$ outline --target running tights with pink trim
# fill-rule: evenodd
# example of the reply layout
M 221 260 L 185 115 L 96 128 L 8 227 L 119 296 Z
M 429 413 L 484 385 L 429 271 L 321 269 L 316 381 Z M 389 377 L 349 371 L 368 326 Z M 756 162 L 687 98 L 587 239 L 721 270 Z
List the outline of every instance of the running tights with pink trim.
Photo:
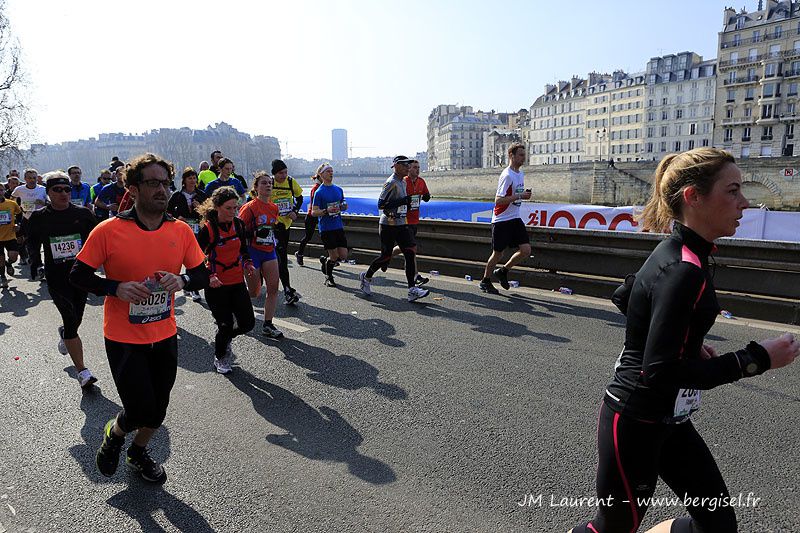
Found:
M 681 424 L 647 423 L 621 415 L 610 408 L 603 402 L 598 423 L 598 444 L 597 495 L 603 505 L 598 506 L 596 516 L 590 521 L 574 528 L 574 533 L 634 533 L 638 531 L 649 506 L 663 505 L 673 507 L 677 512 L 681 507 L 668 498 L 680 499 L 690 516 L 675 520 L 671 528 L 672 533 L 734 533 L 738 530 L 733 506 L 725 505 L 730 495 L 714 459 L 690 420 Z M 660 497 L 652 499 L 659 476 L 673 492 L 664 500 Z

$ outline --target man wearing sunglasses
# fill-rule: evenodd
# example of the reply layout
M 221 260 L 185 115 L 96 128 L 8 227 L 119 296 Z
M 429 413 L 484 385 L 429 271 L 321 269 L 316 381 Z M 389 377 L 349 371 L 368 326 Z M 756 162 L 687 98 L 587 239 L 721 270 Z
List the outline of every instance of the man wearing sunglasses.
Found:
M 145 154 L 131 161 L 125 171 L 125 179 L 134 201 L 134 207 L 100 224 L 91 234 L 78 255 L 70 277 L 72 284 L 104 297 L 104 334 L 107 357 L 123 407 L 122 411 L 105 425 L 103 442 L 96 456 L 96 463 L 102 475 L 109 477 L 115 473 L 126 434 L 136 432 L 127 452 L 126 463 L 147 481 L 159 484 L 167 480 L 165 470 L 149 456 L 146 446 L 163 422 L 177 371 L 177 332 L 174 310 L 174 294 L 179 290 L 195 291 L 209 287 L 209 274 L 204 264 L 205 257 L 191 228 L 185 223 L 166 214 L 174 168 L 171 163 L 153 154 Z M 95 271 L 103 266 L 107 277 L 100 278 Z M 187 272 L 181 275 L 183 266 Z
M 77 255 L 88 236 L 97 223 L 92 213 L 85 207 L 79 207 L 71 203 L 71 180 L 62 170 L 44 174 L 46 191 L 50 202 L 46 207 L 31 214 L 27 229 L 27 244 L 32 272 L 36 272 L 41 265 L 40 248 L 44 248 L 44 269 L 48 282 L 49 293 L 62 318 L 62 325 L 58 327 L 59 338 L 58 349 L 62 355 L 69 354 L 74 364 L 80 386 L 88 387 L 97 380 L 84 363 L 83 345 L 77 331 L 82 321 L 87 298 L 87 292 L 70 285 L 69 274 Z

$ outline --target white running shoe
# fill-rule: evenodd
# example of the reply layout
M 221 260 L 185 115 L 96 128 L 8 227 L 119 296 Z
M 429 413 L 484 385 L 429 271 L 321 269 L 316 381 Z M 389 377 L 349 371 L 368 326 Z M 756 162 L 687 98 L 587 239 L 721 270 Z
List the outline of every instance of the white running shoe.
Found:
M 360 284 L 360 290 L 366 295 L 371 295 L 371 280 L 368 280 L 366 276 L 366 271 L 359 274 Z
M 229 360 L 229 356 L 227 353 L 224 357 L 220 359 L 214 358 L 214 366 L 217 372 L 221 374 L 228 374 L 232 372 L 232 368 Z
M 59 353 L 63 355 L 68 355 L 68 349 L 67 349 L 63 335 L 64 335 L 64 327 L 59 325 L 58 330 L 59 338 L 58 349 Z
M 200 291 L 190 291 L 189 294 L 191 295 L 191 299 L 195 302 L 201 302 L 202 298 L 199 292 Z
M 89 369 L 86 368 L 78 373 L 77 378 L 81 387 L 85 387 L 89 386 L 97 381 L 97 378 L 93 376 Z
M 429 290 L 414 286 L 408 289 L 408 301 L 411 302 L 427 296 L 430 292 Z

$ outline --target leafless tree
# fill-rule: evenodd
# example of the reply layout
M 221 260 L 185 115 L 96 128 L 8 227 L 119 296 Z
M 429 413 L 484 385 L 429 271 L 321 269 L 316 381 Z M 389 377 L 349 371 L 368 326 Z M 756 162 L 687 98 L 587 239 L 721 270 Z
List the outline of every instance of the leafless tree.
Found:
M 21 61 L 21 51 L 18 39 L 13 36 L 6 12 L 6 0 L 0 0 L 0 158 L 7 161 L 19 161 L 21 157 L 20 146 L 29 140 L 31 128 L 30 114 L 25 91 L 27 80 Z

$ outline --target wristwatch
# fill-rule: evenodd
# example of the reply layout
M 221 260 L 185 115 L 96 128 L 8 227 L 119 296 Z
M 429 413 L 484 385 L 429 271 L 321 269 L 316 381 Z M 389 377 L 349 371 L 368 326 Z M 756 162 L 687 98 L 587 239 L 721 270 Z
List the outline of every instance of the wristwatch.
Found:
M 181 274 L 180 277 L 183 281 L 184 283 L 184 287 L 188 286 L 188 285 L 190 282 L 190 277 L 186 274 Z

